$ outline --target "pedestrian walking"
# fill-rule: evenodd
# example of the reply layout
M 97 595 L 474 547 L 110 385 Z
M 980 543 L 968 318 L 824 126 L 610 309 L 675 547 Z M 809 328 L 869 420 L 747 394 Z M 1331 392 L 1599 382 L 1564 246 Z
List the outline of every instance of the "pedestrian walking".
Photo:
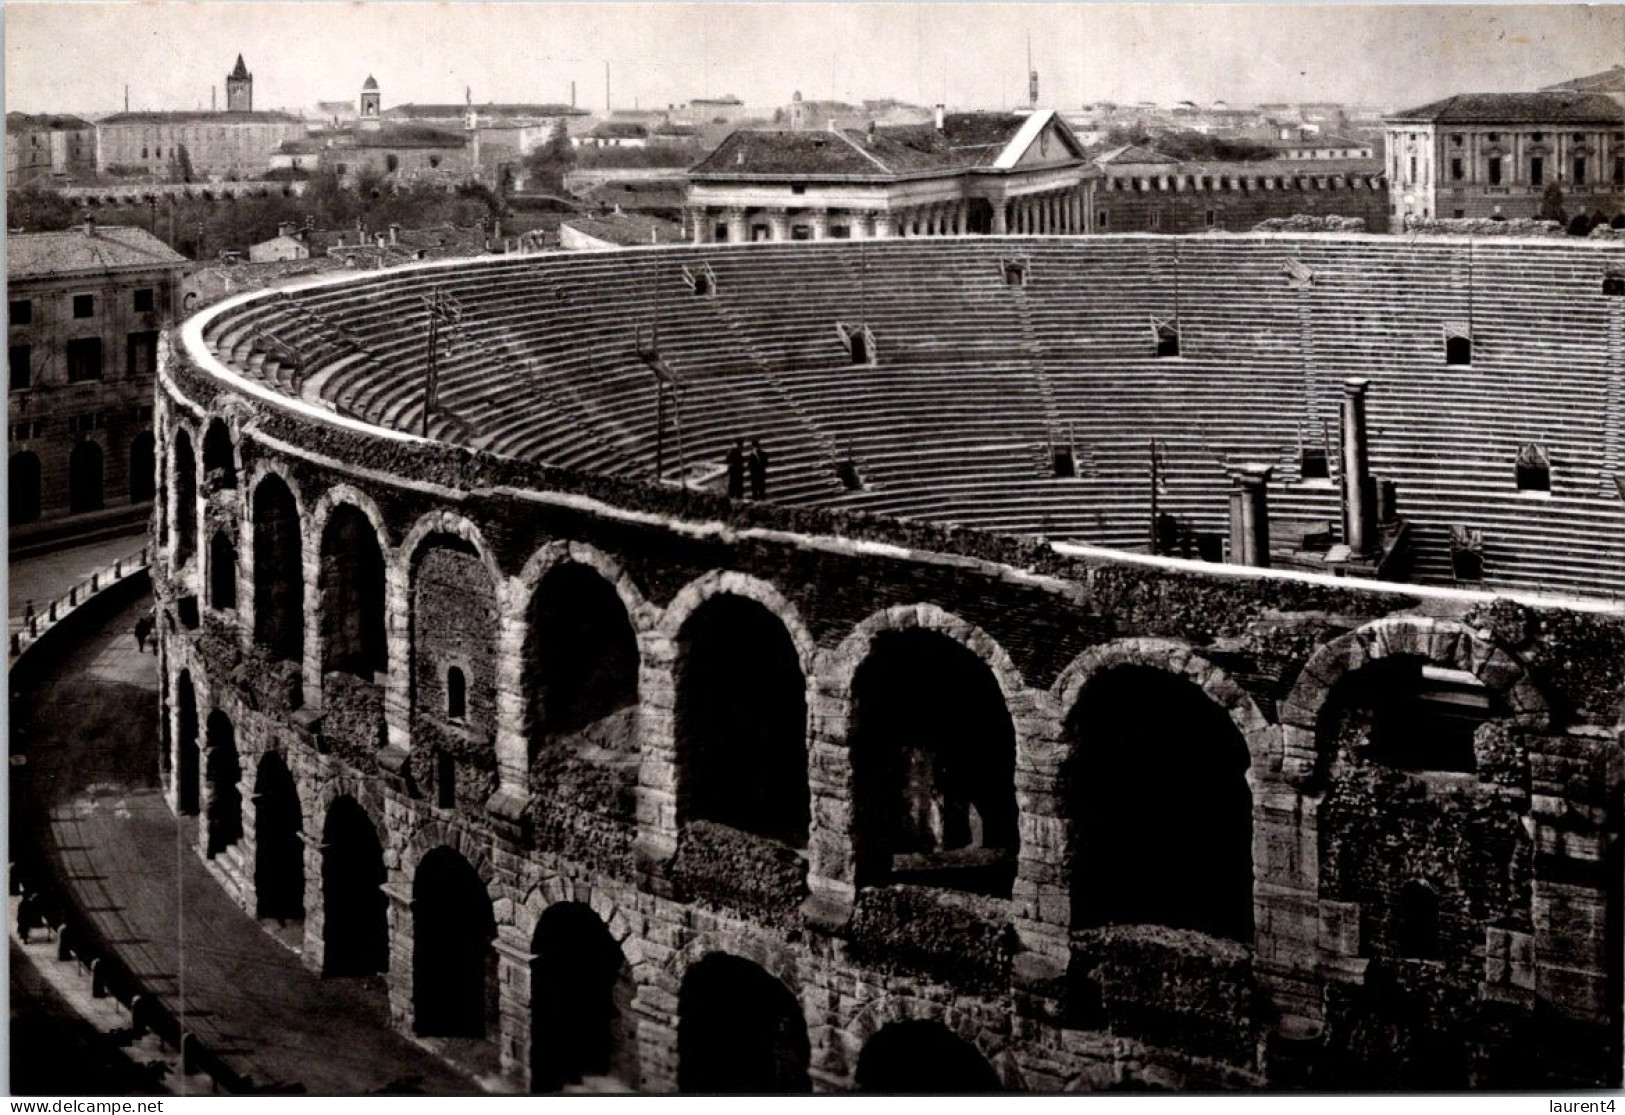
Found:
M 141 653 L 146 653 L 146 644 L 156 624 L 151 614 L 146 614 L 139 618 L 134 625 L 134 635 Z
M 753 439 L 747 461 L 750 477 L 751 497 L 758 500 L 766 498 L 768 456 L 758 440 Z
M 745 487 L 745 457 L 742 439 L 737 439 L 726 455 L 727 475 L 727 494 L 730 499 L 743 499 Z

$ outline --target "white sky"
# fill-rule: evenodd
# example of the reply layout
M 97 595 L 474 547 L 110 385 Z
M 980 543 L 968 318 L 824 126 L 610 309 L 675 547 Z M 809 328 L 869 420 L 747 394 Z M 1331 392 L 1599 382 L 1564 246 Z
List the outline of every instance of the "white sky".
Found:
M 463 0 L 441 2 L 200 0 L 115 3 L 10 3 L 4 11 L 6 109 L 95 113 L 119 109 L 127 83 L 132 109 L 206 107 L 240 50 L 255 78 L 255 106 L 300 108 L 321 100 L 353 99 L 368 72 L 378 77 L 386 106 L 407 101 L 461 101 L 467 85 L 479 101 L 568 101 L 573 79 L 581 106 L 598 109 L 604 105 L 604 62 L 610 63 L 615 108 L 646 107 L 731 92 L 764 109 L 785 103 L 798 88 L 809 98 L 894 96 L 918 102 L 991 107 L 1022 99 L 1029 34 L 1045 105 L 1065 108 L 1096 100 L 1336 100 L 1402 108 L 1457 92 L 1527 90 L 1625 62 L 1625 5 L 1443 6 L 1136 5 L 984 3 L 541 4 Z

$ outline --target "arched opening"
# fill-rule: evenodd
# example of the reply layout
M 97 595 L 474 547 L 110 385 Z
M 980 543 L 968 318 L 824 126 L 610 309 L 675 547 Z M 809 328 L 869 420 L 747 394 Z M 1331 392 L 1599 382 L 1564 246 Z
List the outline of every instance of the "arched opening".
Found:
M 710 953 L 687 970 L 680 987 L 678 1037 L 678 1090 L 689 1093 L 753 1094 L 805 1093 L 811 1090 L 809 1074 L 810 1048 L 805 1021 L 797 998 L 784 984 L 750 961 L 724 953 Z
M 304 918 L 304 842 L 302 838 L 303 816 L 295 782 L 282 757 L 277 752 L 267 752 L 260 761 L 255 780 L 255 885 L 258 917 L 287 921 Z
M 1419 657 L 1400 655 L 1379 659 L 1340 679 L 1329 694 L 1320 716 L 1319 732 L 1322 742 L 1353 746 L 1355 756 L 1404 771 L 1472 773 L 1476 768 L 1474 740 L 1479 725 L 1500 715 L 1500 700 L 1471 673 L 1435 665 Z
M 153 433 L 144 430 L 132 439 L 129 449 L 129 501 L 133 504 L 148 502 L 154 498 L 156 490 L 155 455 L 155 443 Z
M 723 593 L 706 601 L 685 621 L 679 634 L 676 679 L 676 731 L 680 768 L 680 815 L 683 820 L 704 819 L 804 848 L 810 819 L 807 776 L 805 683 L 794 644 L 780 619 L 757 601 Z
M 1470 337 L 1458 334 L 1447 335 L 1446 344 L 1446 365 L 1472 365 L 1472 341 Z
M 13 526 L 38 521 L 41 511 L 41 465 L 37 454 L 25 451 L 10 456 L 8 468 L 8 513 Z
M 589 566 L 568 562 L 553 567 L 540 581 L 532 602 L 526 658 L 534 747 L 545 746 L 546 739 L 578 733 L 621 712 L 615 723 L 605 725 L 617 741 L 631 739 L 638 696 L 639 657 L 636 636 L 624 605 L 612 585 Z
M 217 531 L 211 536 L 209 555 L 209 602 L 212 607 L 219 610 L 235 609 L 236 603 L 236 548 L 224 531 Z
M 478 1038 L 486 1037 L 488 1022 L 494 1023 L 496 999 L 495 954 L 492 944 L 497 932 L 487 889 L 471 865 L 457 852 L 443 845 L 424 856 L 413 881 L 413 990 L 415 1030 L 419 1035 Z
M 860 1092 L 887 1094 L 975 1094 L 1002 1091 L 1001 1083 L 992 1067 L 975 1047 L 936 1021 L 904 1021 L 887 1024 L 867 1040 L 860 1054 L 854 1080 Z
M 613 1075 L 627 1044 L 632 989 L 622 951 L 600 918 L 585 903 L 565 902 L 548 907 L 537 924 L 531 946 L 531 1092 L 555 1092 L 591 1076 Z
M 256 640 L 267 649 L 274 660 L 302 661 L 304 630 L 304 580 L 301 529 L 296 502 L 286 483 L 275 474 L 266 476 L 255 489 L 252 503 L 254 619 Z
M 366 515 L 351 505 L 339 505 L 329 517 L 322 533 L 320 583 L 323 635 L 324 671 L 342 671 L 367 679 L 388 670 L 385 625 L 385 566 L 379 539 Z
M 852 683 L 852 721 L 849 735 L 855 784 L 855 846 L 860 885 L 911 882 L 1007 897 L 1011 892 L 1019 843 L 1014 785 L 1015 731 L 1000 687 L 990 668 L 970 650 L 943 634 L 923 629 L 881 632 L 857 672 Z
M 174 560 L 177 566 L 187 561 L 195 551 L 197 536 L 197 482 L 195 453 L 189 434 L 183 429 L 176 431 L 172 449 L 173 488 L 175 523 L 175 537 L 173 541 Z
M 1252 801 L 1246 775 L 1250 759 L 1246 741 L 1226 711 L 1189 680 L 1152 667 L 1124 666 L 1102 671 L 1086 684 L 1065 725 L 1072 752 L 1063 774 L 1068 808 L 1077 832 L 1072 888 L 1074 925 L 1153 924 L 1252 941 Z
M 1438 896 L 1430 886 L 1418 880 L 1410 880 L 1401 887 L 1396 897 L 1390 924 L 1391 944 L 1395 954 L 1400 957 L 1412 959 L 1434 959 L 1440 955 L 1440 916 Z
M 453 666 L 448 668 L 446 675 L 446 717 L 452 720 L 461 720 L 466 716 L 467 708 L 466 682 L 464 671 L 459 667 Z
M 850 363 L 854 365 L 865 365 L 869 363 L 871 358 L 868 332 L 864 329 L 860 328 L 849 334 L 849 349 Z
M 242 772 L 235 741 L 234 726 L 224 712 L 217 709 L 210 713 L 206 727 L 207 756 L 205 772 L 210 791 L 210 797 L 207 813 L 207 855 L 215 856 L 235 844 L 242 837 L 242 802 L 239 784 Z
M 176 688 L 177 734 L 178 751 L 175 773 L 176 810 L 181 815 L 196 815 L 199 810 L 201 757 L 199 743 L 199 725 L 195 691 L 189 673 L 184 671 L 179 674 Z
M 71 451 L 69 466 L 69 511 L 76 514 L 100 510 L 104 507 L 104 455 L 101 446 L 91 440 L 77 442 Z
M 234 489 L 237 485 L 235 453 L 230 433 L 224 421 L 215 418 L 208 424 L 203 443 L 203 464 L 204 474 L 213 489 Z
M 346 796 L 336 799 L 328 810 L 322 833 L 323 949 L 323 976 L 358 976 L 388 971 L 387 898 L 381 889 L 386 880 L 383 851 L 377 832 L 368 815 L 354 799 Z

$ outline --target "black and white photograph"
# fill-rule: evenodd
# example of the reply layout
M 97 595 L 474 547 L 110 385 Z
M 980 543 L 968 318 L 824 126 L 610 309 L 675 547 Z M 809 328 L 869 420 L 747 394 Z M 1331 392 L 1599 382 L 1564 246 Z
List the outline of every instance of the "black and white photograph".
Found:
M 4 4 L 9 622 L 6 1094 L 62 1101 L 125 1096 L 145 1115 L 173 1097 L 756 1096 L 1377 1095 L 1608 1111 L 1625 1077 L 1625 5 L 386 2 L 382 0 L 15 1 Z

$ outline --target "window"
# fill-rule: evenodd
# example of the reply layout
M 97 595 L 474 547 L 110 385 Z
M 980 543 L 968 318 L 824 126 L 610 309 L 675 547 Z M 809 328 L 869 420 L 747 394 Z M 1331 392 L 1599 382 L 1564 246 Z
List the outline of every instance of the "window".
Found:
M 399 157 L 392 153 L 385 156 L 386 170 L 391 173 L 397 171 L 399 167 Z
M 1412 880 L 1400 888 L 1391 921 L 1392 947 L 1399 957 L 1410 959 L 1437 959 L 1439 952 L 1439 918 L 1438 899 L 1434 891 L 1424 883 Z
M 1409 157 L 1409 168 L 1408 181 L 1414 181 L 1417 179 L 1417 157 L 1413 155 Z
M 438 155 L 432 155 L 427 159 L 431 168 L 439 168 L 441 161 L 441 157 Z
M 10 324 L 14 326 L 32 324 L 32 301 L 27 299 L 9 301 L 8 313 Z
M 1463 208 L 1457 208 L 1453 210 L 1454 219 L 1464 219 L 1466 216 L 1466 210 Z
M 72 316 L 77 319 L 87 319 L 95 316 L 95 296 L 91 294 L 77 294 L 72 297 Z
M 1542 142 L 1544 137 L 1543 132 L 1536 131 L 1531 134 L 1530 138 L 1532 142 Z
M 130 333 L 127 338 L 127 376 L 136 377 L 152 375 L 156 370 L 156 356 L 158 333 L 154 331 Z
M 1587 161 L 1584 156 L 1575 156 L 1573 160 L 1573 181 L 1575 185 L 1583 185 L 1586 183 Z
M 1487 142 L 1494 143 L 1498 142 L 1500 138 L 1499 133 L 1495 132 L 1488 132 L 1485 137 Z
M 1212 209 L 1207 209 L 1204 214 L 1206 228 L 1207 227 L 1211 228 L 1216 226 L 1216 212 Z
M 1452 145 L 1456 147 L 1461 147 L 1463 144 L 1463 136 L 1459 134 L 1456 134 L 1451 136 Z
M 1304 446 L 1300 451 L 1300 480 L 1330 480 L 1330 472 L 1327 452 L 1323 446 Z
M 1625 155 L 1615 156 L 1613 167 L 1613 184 L 1617 186 L 1625 186 Z
M 9 346 L 8 353 L 8 389 L 12 391 L 28 389 L 32 387 L 31 376 L 31 345 L 22 344 Z
M 718 222 L 713 226 L 713 239 L 717 242 L 727 242 L 729 238 L 727 224 Z
M 69 382 L 74 383 L 100 380 L 103 375 L 103 364 L 102 343 L 100 338 L 92 337 L 71 340 L 67 342 L 66 349 Z
M 1544 184 L 1544 158 L 1539 156 L 1533 156 L 1530 161 L 1530 183 L 1534 186 L 1540 186 Z
M 1178 327 L 1174 321 L 1153 318 L 1152 322 L 1155 341 L 1155 355 L 1160 358 L 1176 357 L 1180 356 L 1180 339 Z
M 1161 211 L 1155 209 L 1150 212 L 1149 221 L 1149 227 L 1153 229 L 1160 229 L 1161 221 Z
M 709 276 L 705 272 L 701 272 L 694 275 L 693 290 L 693 294 L 702 296 L 709 294 L 711 290 Z
M 133 308 L 135 312 L 154 312 L 154 291 L 150 288 L 138 288 L 133 293 Z
M 867 330 L 860 329 L 850 334 L 849 347 L 850 360 L 853 365 L 860 365 L 870 363 L 870 357 Z
M 466 680 L 464 672 L 461 668 L 454 666 L 448 669 L 446 676 L 446 715 L 449 720 L 462 720 L 466 715 Z
M 1459 181 L 1463 179 L 1464 173 L 1463 160 L 1458 157 L 1451 159 L 1450 166 L 1452 180 Z
M 1551 493 L 1550 463 L 1549 455 L 1543 446 L 1531 442 L 1520 450 L 1516 464 L 1516 474 L 1517 488 L 1521 492 Z
M 1025 285 L 1027 267 L 1025 261 L 1008 259 L 1001 262 L 1002 273 L 1007 286 L 1021 287 Z
M 451 809 L 456 807 L 456 764 L 454 758 L 446 752 L 437 752 L 435 776 L 437 805 L 441 808 Z
M 1102 230 L 1109 228 L 1110 215 L 1109 211 L 1102 210 L 1097 213 L 1097 227 Z
M 850 226 L 844 225 L 834 225 L 829 229 L 829 234 L 832 239 L 851 239 L 851 230 Z
M 1472 365 L 1472 343 L 1471 338 L 1462 333 L 1447 333 L 1446 342 L 1446 365 Z
M 1502 178 L 1502 160 L 1500 156 L 1491 156 L 1488 161 L 1488 176 L 1490 185 L 1497 185 L 1501 184 Z

